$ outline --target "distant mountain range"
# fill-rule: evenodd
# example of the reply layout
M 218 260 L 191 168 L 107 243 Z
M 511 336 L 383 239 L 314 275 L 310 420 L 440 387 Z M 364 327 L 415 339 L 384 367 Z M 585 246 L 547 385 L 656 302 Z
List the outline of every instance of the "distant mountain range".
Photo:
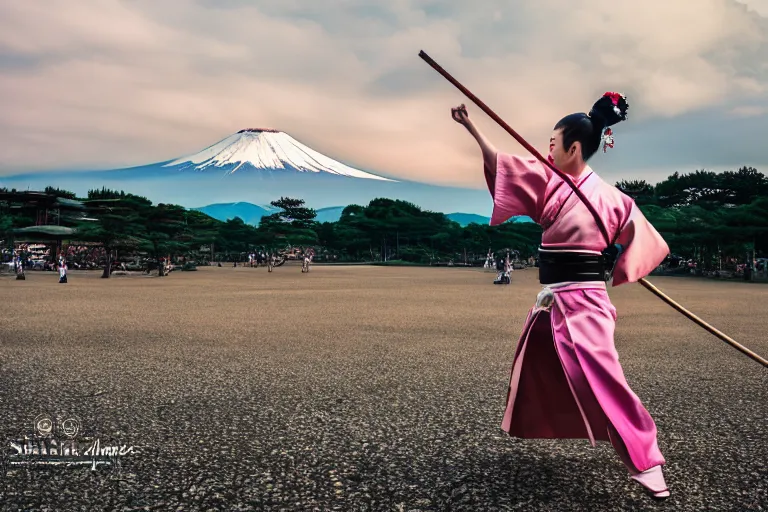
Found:
M 237 202 L 235 203 L 222 203 L 214 204 L 192 209 L 200 211 L 218 220 L 225 221 L 238 217 L 247 224 L 258 225 L 260 220 L 264 216 L 280 211 L 270 205 L 263 206 L 245 202 Z M 447 217 L 463 226 L 473 223 L 484 225 L 490 224 L 490 217 L 467 213 L 448 213 Z M 338 221 L 345 206 L 324 207 L 316 210 L 317 216 L 315 220 L 319 222 L 334 222 Z M 522 216 L 513 218 L 510 222 L 532 222 L 531 218 Z
M 459 216 L 459 223 L 478 222 L 485 224 L 493 206 L 488 190 L 446 187 L 389 178 L 357 169 L 330 158 L 299 142 L 286 133 L 271 129 L 250 128 L 241 130 L 194 154 L 149 165 L 122 169 L 97 171 L 65 170 L 0 177 L 0 186 L 22 190 L 41 190 L 47 186 L 63 188 L 85 197 L 89 189 L 110 188 L 144 196 L 156 203 L 173 203 L 188 207 L 208 203 L 212 217 L 231 218 L 230 205 L 265 204 L 284 196 L 304 199 L 307 205 L 317 210 L 320 219 L 337 219 L 341 205 L 355 204 L 364 205 L 377 197 L 406 200 L 428 210 Z M 235 214 L 250 223 L 258 222 L 263 213 L 243 205 L 244 211 Z M 467 172 L 482 172 L 480 164 Z
M 245 202 L 238 202 L 236 203 L 222 203 L 214 204 L 192 209 L 200 211 L 215 219 L 222 221 L 226 221 L 238 217 L 247 224 L 257 226 L 263 216 L 270 215 L 280 210 L 269 205 L 263 206 Z M 345 206 L 337 206 L 318 209 L 316 211 L 317 215 L 315 219 L 318 222 L 337 222 Z
M 245 202 L 238 202 L 234 203 L 223 203 L 213 204 L 193 209 L 204 213 L 215 219 L 222 221 L 226 221 L 238 217 L 247 224 L 254 225 L 258 225 L 262 217 L 273 213 L 277 210 L 271 206 L 261 206 Z

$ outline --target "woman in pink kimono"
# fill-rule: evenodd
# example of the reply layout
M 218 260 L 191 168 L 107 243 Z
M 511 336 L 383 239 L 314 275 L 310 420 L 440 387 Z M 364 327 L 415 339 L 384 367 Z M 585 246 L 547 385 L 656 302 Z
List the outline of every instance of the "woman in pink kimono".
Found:
M 599 149 L 605 129 L 626 118 L 627 100 L 618 93 L 607 93 L 596 102 L 589 114 L 581 113 L 566 116 L 555 125 L 549 147 L 549 161 L 572 181 L 590 202 L 603 227 L 567 183 L 537 159 L 499 153 L 470 120 L 464 105 L 451 110 L 454 120 L 466 127 L 479 143 L 483 155 L 486 180 L 494 202 L 491 225 L 499 225 L 515 215 L 527 215 L 543 227 L 540 257 L 539 280 L 544 287 L 528 315 L 515 352 L 502 427 L 509 435 L 522 438 L 582 438 L 591 441 L 610 441 L 634 479 L 656 500 L 670 496 L 662 471 L 665 461 L 658 447 L 655 422 L 626 382 L 614 344 L 616 311 L 607 294 L 605 277 L 612 274 L 614 286 L 637 281 L 655 269 L 669 253 L 668 246 L 629 197 L 600 178 L 586 163 Z

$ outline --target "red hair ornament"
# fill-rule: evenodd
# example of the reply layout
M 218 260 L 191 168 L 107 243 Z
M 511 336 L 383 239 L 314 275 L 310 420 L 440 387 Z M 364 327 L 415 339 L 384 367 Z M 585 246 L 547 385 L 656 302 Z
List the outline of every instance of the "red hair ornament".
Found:
M 609 99 L 612 107 L 613 112 L 617 116 L 617 120 L 625 120 L 627 117 L 628 104 L 626 98 L 623 94 L 615 92 L 607 92 L 602 96 Z M 603 147 L 604 154 L 606 153 L 608 148 L 614 148 L 614 144 L 615 142 L 611 128 L 607 127 L 602 137 Z
M 604 133 L 602 138 L 603 142 L 603 150 L 605 154 L 608 148 L 614 148 L 614 140 L 611 128 L 607 128 Z

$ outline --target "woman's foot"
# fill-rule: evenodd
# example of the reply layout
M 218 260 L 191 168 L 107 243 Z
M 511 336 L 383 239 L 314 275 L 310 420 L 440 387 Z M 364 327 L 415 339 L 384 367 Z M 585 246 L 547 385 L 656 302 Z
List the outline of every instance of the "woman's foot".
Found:
M 659 465 L 642 472 L 631 474 L 631 478 L 640 484 L 653 499 L 658 500 L 664 500 L 670 496 L 670 492 L 666 484 L 662 471 L 662 467 Z

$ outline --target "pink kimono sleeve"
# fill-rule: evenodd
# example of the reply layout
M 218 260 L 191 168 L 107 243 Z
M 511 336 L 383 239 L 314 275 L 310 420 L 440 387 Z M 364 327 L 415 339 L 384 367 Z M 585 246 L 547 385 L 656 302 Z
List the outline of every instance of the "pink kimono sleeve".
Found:
M 619 257 L 613 275 L 613 286 L 635 282 L 651 273 L 666 257 L 669 253 L 668 245 L 660 235 L 644 216 L 633 200 L 629 215 L 621 230 L 617 243 L 623 246 L 624 250 Z
M 497 153 L 495 180 L 486 172 L 486 180 L 494 202 L 490 225 L 495 226 L 501 224 L 516 215 L 524 215 L 529 217 L 536 223 L 540 222 L 547 185 L 552 174 L 551 170 L 534 158 L 523 158 L 509 154 Z

